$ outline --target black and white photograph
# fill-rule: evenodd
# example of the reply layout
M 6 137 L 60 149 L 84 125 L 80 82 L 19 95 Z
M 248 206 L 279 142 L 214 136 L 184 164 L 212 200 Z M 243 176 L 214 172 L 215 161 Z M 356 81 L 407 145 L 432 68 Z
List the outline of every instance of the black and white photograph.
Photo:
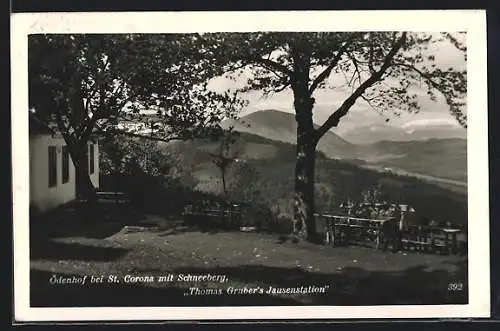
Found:
M 483 317 L 489 315 L 487 118 L 484 13 L 480 11 L 372 12 L 368 13 L 173 13 L 29 14 L 12 17 L 15 36 L 12 40 L 14 219 L 16 308 L 24 318 L 53 319 L 210 319 L 380 317 Z M 119 315 L 106 315 L 107 308 Z

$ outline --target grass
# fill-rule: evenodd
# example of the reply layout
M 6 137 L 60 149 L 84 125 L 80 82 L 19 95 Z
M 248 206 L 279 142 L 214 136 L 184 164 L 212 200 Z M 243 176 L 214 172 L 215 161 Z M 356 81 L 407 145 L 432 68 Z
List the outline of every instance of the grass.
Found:
M 59 306 L 135 306 L 306 305 L 366 305 L 467 303 L 467 257 L 445 256 L 414 253 L 390 253 L 362 247 L 331 247 L 300 243 L 281 242 L 275 234 L 228 232 L 215 229 L 186 226 L 181 220 L 143 213 L 122 206 L 105 210 L 106 219 L 90 220 L 78 216 L 74 209 L 67 207 L 35 222 L 31 229 L 31 305 L 36 307 Z M 163 276 L 169 274 L 216 274 L 226 276 L 227 282 L 179 282 L 125 283 L 124 276 Z M 312 285 L 319 287 L 329 285 L 323 294 L 286 295 L 249 294 L 225 295 L 226 288 L 266 288 L 270 286 L 283 288 Z M 51 285 L 48 280 L 54 275 L 69 276 L 117 276 L 119 283 L 90 284 L 88 280 L 85 285 Z M 222 295 L 187 295 L 190 287 L 222 289 Z M 464 286 L 462 291 L 448 292 L 448 283 L 461 282 Z

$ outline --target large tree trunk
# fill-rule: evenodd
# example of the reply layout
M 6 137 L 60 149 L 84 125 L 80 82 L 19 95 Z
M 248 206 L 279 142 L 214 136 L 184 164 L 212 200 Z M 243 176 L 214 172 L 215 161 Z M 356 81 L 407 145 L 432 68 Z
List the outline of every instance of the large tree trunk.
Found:
M 314 179 L 315 157 L 315 147 L 305 143 L 301 145 L 297 145 L 297 159 L 295 173 L 294 215 L 293 234 L 298 237 L 312 242 L 316 241 L 317 237 L 316 227 L 314 215 L 315 210 L 314 191 Z
M 297 155 L 295 173 L 294 217 L 293 230 L 293 235 L 311 242 L 316 242 L 318 238 L 314 214 L 315 210 L 314 191 L 315 169 L 315 157 L 316 143 L 312 118 L 312 103 L 308 98 L 303 102 L 296 103 L 297 135 Z
M 293 74 L 291 78 L 291 85 L 294 95 L 294 106 L 296 115 L 297 129 L 297 153 L 295 177 L 294 216 L 292 236 L 312 242 L 317 242 L 318 238 L 314 216 L 315 209 L 314 196 L 315 151 L 317 142 L 315 129 L 312 117 L 312 110 L 314 105 L 314 101 L 309 90 L 309 76 L 311 60 L 311 46 L 307 40 L 303 39 L 298 41 L 292 45 L 291 49 L 293 60 Z
M 97 200 L 96 190 L 90 178 L 88 166 L 89 164 L 87 146 L 87 142 L 80 142 L 68 146 L 70 153 L 75 169 L 75 173 L 76 195 L 78 199 L 86 200 L 90 203 L 95 203 Z

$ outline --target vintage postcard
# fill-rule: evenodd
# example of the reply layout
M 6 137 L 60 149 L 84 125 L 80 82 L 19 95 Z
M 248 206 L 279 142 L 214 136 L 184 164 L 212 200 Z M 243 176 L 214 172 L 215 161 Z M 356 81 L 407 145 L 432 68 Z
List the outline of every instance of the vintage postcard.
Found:
M 260 320 L 489 317 L 490 312 L 486 33 L 486 14 L 482 10 L 442 11 L 372 11 L 60 13 L 12 14 L 12 116 L 15 321 Z

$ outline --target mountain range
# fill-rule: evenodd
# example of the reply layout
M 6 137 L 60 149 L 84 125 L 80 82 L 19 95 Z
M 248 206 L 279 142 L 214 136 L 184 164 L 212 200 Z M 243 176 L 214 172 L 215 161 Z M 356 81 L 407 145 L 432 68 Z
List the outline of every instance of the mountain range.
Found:
M 348 141 L 355 144 L 370 144 L 382 141 L 416 141 L 434 139 L 467 139 L 467 134 L 466 130 L 451 124 L 437 124 L 421 125 L 417 124 L 401 127 L 384 124 L 378 124 L 376 125 L 363 126 L 348 131 L 343 134 L 343 138 Z
M 408 125 L 404 129 L 387 125 L 381 125 L 356 128 L 341 137 L 330 130 L 321 138 L 317 149 L 327 157 L 333 159 L 345 160 L 376 169 L 404 172 L 465 182 L 467 177 L 467 149 L 466 130 L 450 125 L 417 125 Z M 275 110 L 261 110 L 242 117 L 239 121 L 227 120 L 222 124 L 226 128 L 232 126 L 236 131 L 249 133 L 272 140 L 292 144 L 296 143 L 296 122 L 293 114 Z
M 452 220 L 457 223 L 465 224 L 467 211 L 467 186 L 457 185 L 455 181 L 436 180 L 437 169 L 443 172 L 444 178 L 455 170 L 457 178 L 461 176 L 465 166 L 461 154 L 457 152 L 463 149 L 462 140 L 456 140 L 435 140 L 424 142 L 382 142 L 375 144 L 371 148 L 349 144 L 355 154 L 378 155 L 379 159 L 372 158 L 366 161 L 351 159 L 336 160 L 328 157 L 322 151 L 317 151 L 315 173 L 316 207 L 320 210 L 335 210 L 337 201 L 349 197 L 355 199 L 366 189 L 382 184 L 384 193 L 389 201 L 402 200 L 415 208 L 421 216 L 441 221 Z M 281 135 L 281 141 L 264 137 L 253 133 L 241 132 L 232 147 L 230 154 L 234 161 L 226 173 L 226 184 L 236 190 L 230 192 L 239 199 L 256 199 L 274 206 L 278 205 L 281 210 L 287 210 L 294 188 L 294 174 L 296 158 L 296 148 L 293 143 L 286 143 Z M 216 141 L 196 139 L 187 141 L 176 141 L 162 144 L 165 151 L 171 154 L 181 155 L 186 161 L 196 184 L 196 190 L 212 193 L 222 194 L 223 190 L 221 171 L 214 162 L 214 156 L 219 154 L 220 143 Z M 395 171 L 388 172 L 383 170 L 391 160 L 398 163 L 398 167 L 412 170 L 429 176 L 408 176 Z M 270 122 L 275 130 L 267 129 L 263 121 L 257 131 L 261 134 L 272 132 L 276 135 L 280 132 L 280 122 Z M 283 129 L 292 140 L 291 126 Z M 332 136 L 332 141 L 340 141 L 341 146 L 345 146 L 342 140 Z M 443 149 L 450 149 L 444 158 Z M 283 114 L 272 114 L 277 118 Z M 236 188 L 231 185 L 236 182 Z M 238 184 L 240 180 L 245 184 Z
M 230 120 L 224 122 L 223 126 L 227 128 L 231 126 L 237 131 L 251 133 L 273 140 L 294 144 L 296 143 L 297 127 L 296 121 L 293 114 L 288 113 L 276 110 L 263 110 L 252 113 L 241 118 L 240 121 Z M 343 159 L 351 157 L 356 146 L 342 138 L 333 132 L 329 131 L 323 136 L 318 145 L 318 150 L 324 153 L 327 157 L 332 158 Z

